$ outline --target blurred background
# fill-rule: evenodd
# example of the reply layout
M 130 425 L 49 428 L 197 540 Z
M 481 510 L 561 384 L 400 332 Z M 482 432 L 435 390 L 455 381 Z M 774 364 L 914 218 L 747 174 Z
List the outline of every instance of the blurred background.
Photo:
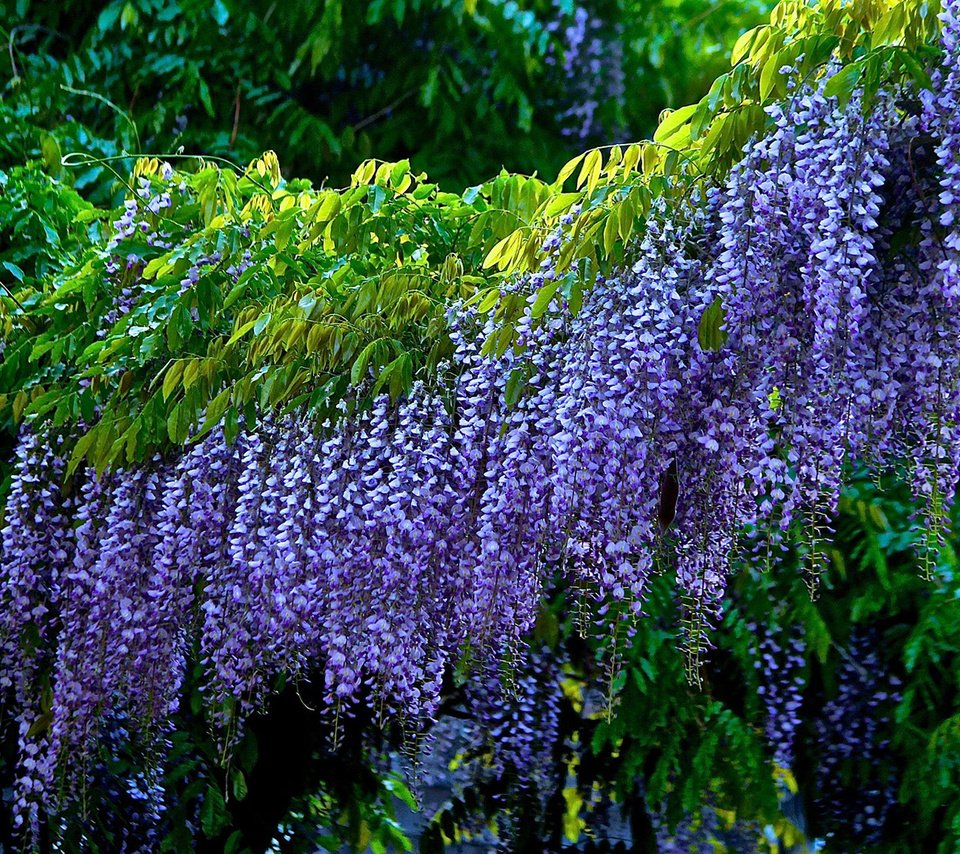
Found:
M 767 0 L 425 0 L 273 0 L 133 0 L 126 2 L 3 0 L 3 99 L 19 118 L 54 134 L 62 151 L 129 152 L 214 154 L 244 163 L 268 148 L 276 149 L 285 173 L 340 186 L 362 159 L 411 157 L 414 166 L 455 191 L 494 176 L 500 169 L 551 177 L 568 158 L 588 147 L 650 136 L 662 108 L 696 101 L 727 66 L 730 48 L 740 32 L 761 23 L 773 4 Z M 37 140 L 21 140 L 7 128 L 2 134 L 6 157 L 21 161 Z M 77 187 L 93 191 L 100 177 L 96 171 L 77 175 Z

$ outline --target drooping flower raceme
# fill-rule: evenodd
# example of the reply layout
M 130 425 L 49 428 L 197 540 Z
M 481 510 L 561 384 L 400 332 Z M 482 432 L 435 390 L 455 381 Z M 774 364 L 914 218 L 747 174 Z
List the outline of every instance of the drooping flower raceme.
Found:
M 3 536 L 0 692 L 16 706 L 21 729 L 21 819 L 36 822 L 32 804 L 53 785 L 54 768 L 76 783 L 104 715 L 137 721 L 148 734 L 177 708 L 187 667 L 198 655 L 207 704 L 228 749 L 248 714 L 261 707 L 279 678 L 318 681 L 333 717 L 362 705 L 414 727 L 436 714 L 445 672 L 467 660 L 487 674 L 522 655 L 544 592 L 558 573 L 566 573 L 574 589 L 617 606 L 617 631 L 641 611 L 652 574 L 673 569 L 692 675 L 721 610 L 729 574 L 739 556 L 775 555 L 797 531 L 812 584 L 825 566 L 825 547 L 842 480 L 851 463 L 900 466 L 922 502 L 934 559 L 960 466 L 960 317 L 957 284 L 957 23 L 946 16 L 947 70 L 917 116 L 906 115 L 890 93 L 841 106 L 823 92 L 825 80 L 795 88 L 786 104 L 769 108 L 770 132 L 752 141 L 723 185 L 706 188 L 680 210 L 655 206 L 623 269 L 592 282 L 576 315 L 564 302 L 534 319 L 533 300 L 517 327 L 520 345 L 493 359 L 480 353 L 495 321 L 462 305 L 450 308 L 451 361 L 399 402 L 384 396 L 321 424 L 307 411 L 266 416 L 231 443 L 215 429 L 185 452 L 100 476 L 78 471 L 68 492 L 59 490 L 65 462 L 43 427 L 23 432 Z M 545 242 L 540 271 L 508 286 L 534 291 L 553 279 L 566 235 L 563 223 Z M 121 229 L 140 223 L 140 199 Z
M 877 632 L 856 628 L 844 653 L 846 660 L 839 670 L 836 696 L 826 703 L 816 723 L 817 739 L 821 760 L 816 772 L 816 783 L 819 794 L 817 805 L 829 837 L 839 832 L 851 838 L 861 847 L 881 844 L 883 827 L 897 801 L 897 781 L 890 776 L 886 763 L 890 750 L 891 714 L 900 698 L 897 692 L 899 680 L 887 671 L 877 651 Z

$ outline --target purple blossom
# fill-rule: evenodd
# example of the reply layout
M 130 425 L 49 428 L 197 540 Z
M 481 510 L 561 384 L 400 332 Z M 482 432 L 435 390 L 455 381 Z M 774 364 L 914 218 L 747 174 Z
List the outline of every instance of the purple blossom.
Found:
M 102 476 L 79 471 L 70 496 L 59 491 L 64 469 L 57 441 L 22 435 L 3 533 L 0 693 L 13 700 L 20 729 L 19 819 L 36 830 L 37 806 L 60 776 L 73 794 L 90 773 L 91 747 L 107 721 L 138 720 L 143 739 L 156 739 L 176 707 L 192 651 L 199 650 L 204 698 L 227 751 L 281 678 L 322 683 L 326 714 L 337 717 L 363 704 L 415 731 L 435 716 L 449 666 L 469 662 L 485 675 L 523 658 L 543 595 L 559 574 L 606 613 L 641 614 L 652 575 L 674 573 L 692 681 L 721 612 L 730 570 L 738 556 L 775 555 L 798 534 L 812 586 L 823 569 L 839 492 L 852 464 L 899 466 L 925 509 L 927 569 L 933 572 L 960 466 L 960 325 L 958 271 L 958 35 L 954 4 L 943 18 L 947 62 L 918 116 L 905 115 L 896 92 L 841 106 L 823 90 L 828 78 L 795 87 L 787 103 L 769 108 L 770 132 L 751 140 L 726 181 L 671 209 L 656 202 L 624 268 L 586 283 L 582 308 L 574 317 L 565 299 L 534 319 L 532 294 L 561 275 L 557 264 L 573 222 L 567 218 L 542 241 L 539 269 L 501 288 L 528 298 L 516 325 L 519 345 L 491 359 L 481 343 L 496 330 L 494 318 L 457 304 L 447 312 L 452 358 L 400 400 L 352 398 L 332 420 L 298 409 L 246 425 L 232 446 L 216 431 L 186 451 Z M 166 170 L 157 184 L 144 179 L 125 205 L 108 250 L 109 325 L 141 307 L 143 258 L 121 245 L 142 230 L 168 244 L 164 215 L 177 198 Z M 796 711 L 798 645 L 782 652 L 763 642 L 769 739 L 783 764 L 791 759 Z M 255 246 L 228 258 L 187 236 L 178 274 L 183 305 L 206 275 L 236 280 L 253 261 Z M 526 723 L 504 741 L 504 767 L 536 752 Z M 525 722 L 543 686 L 521 679 L 518 688 Z M 928 165 L 913 175 L 904 153 L 926 144 Z M 580 15 L 569 38 L 580 46 L 590 38 Z M 702 325 L 720 307 L 720 327 L 704 340 Z M 50 691 L 36 697 L 36 673 L 50 673 Z M 48 727 L 30 735 L 39 705 Z M 904 228 L 919 229 L 920 240 L 898 241 Z

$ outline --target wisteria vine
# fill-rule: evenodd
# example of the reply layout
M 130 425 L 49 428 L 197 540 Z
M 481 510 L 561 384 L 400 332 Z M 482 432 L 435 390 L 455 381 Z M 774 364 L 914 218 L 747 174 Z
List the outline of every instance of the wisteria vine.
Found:
M 927 572 L 936 560 L 960 466 L 960 221 L 960 29 L 955 10 L 944 15 L 944 69 L 913 114 L 894 91 L 840 105 L 819 83 L 796 85 L 786 102 L 769 110 L 770 131 L 752 142 L 724 185 L 693 191 L 686 207 L 654 210 L 626 268 L 592 283 L 579 313 L 565 304 L 535 317 L 532 296 L 517 345 L 495 360 L 480 353 L 494 320 L 460 304 L 448 311 L 454 357 L 397 404 L 382 395 L 366 410 L 344 401 L 339 417 L 319 422 L 304 410 L 266 417 L 230 443 L 222 429 L 209 432 L 187 452 L 98 476 L 82 470 L 64 486 L 63 434 L 24 427 L 3 527 L 0 596 L 0 692 L 16 706 L 20 746 L 19 820 L 37 831 L 42 801 L 55 792 L 77 792 L 104 716 L 138 722 L 141 733 L 154 733 L 178 706 L 189 663 L 198 654 L 205 675 L 203 690 L 226 751 L 279 678 L 321 681 L 332 719 L 363 703 L 416 729 L 436 714 L 447 669 L 466 660 L 488 674 L 520 654 L 551 580 L 564 572 L 577 590 L 618 606 L 617 636 L 627 638 L 653 574 L 674 570 L 692 679 L 722 606 L 728 575 L 738 558 L 774 557 L 798 530 L 812 586 L 826 565 L 825 548 L 841 485 L 851 463 L 901 467 L 925 508 Z M 509 286 L 534 291 L 555 278 L 568 227 L 562 224 L 543 246 L 547 258 L 540 271 Z M 137 258 L 117 258 L 118 315 L 137 300 Z M 169 192 L 130 202 L 117 231 L 143 230 L 138 210 L 158 211 L 171 203 Z M 183 291 L 197 283 L 199 265 L 182 282 Z

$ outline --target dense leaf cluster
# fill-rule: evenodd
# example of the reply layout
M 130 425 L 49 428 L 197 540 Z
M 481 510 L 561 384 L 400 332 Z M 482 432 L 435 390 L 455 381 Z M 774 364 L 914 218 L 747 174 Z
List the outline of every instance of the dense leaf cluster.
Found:
M 568 0 L 397 0 L 361 4 L 334 0 L 324 3 L 286 2 L 269 9 L 242 0 L 163 2 L 148 0 L 50 4 L 8 0 L 0 7 L 9 76 L 4 99 L 18 116 L 55 135 L 62 149 L 109 155 L 176 149 L 248 162 L 273 140 L 288 170 L 317 182 L 344 183 L 358 161 L 372 157 L 397 161 L 416 153 L 415 164 L 453 190 L 482 180 L 506 165 L 515 170 L 554 175 L 564 160 L 585 144 L 649 134 L 662 107 L 696 98 L 723 69 L 727 47 L 743 28 L 759 22 L 772 4 L 767 0 L 716 6 L 702 0 L 589 0 L 579 3 Z M 4 142 L 19 159 L 35 151 L 40 141 L 11 134 Z M 104 194 L 103 170 L 91 166 L 77 178 L 87 190 Z

